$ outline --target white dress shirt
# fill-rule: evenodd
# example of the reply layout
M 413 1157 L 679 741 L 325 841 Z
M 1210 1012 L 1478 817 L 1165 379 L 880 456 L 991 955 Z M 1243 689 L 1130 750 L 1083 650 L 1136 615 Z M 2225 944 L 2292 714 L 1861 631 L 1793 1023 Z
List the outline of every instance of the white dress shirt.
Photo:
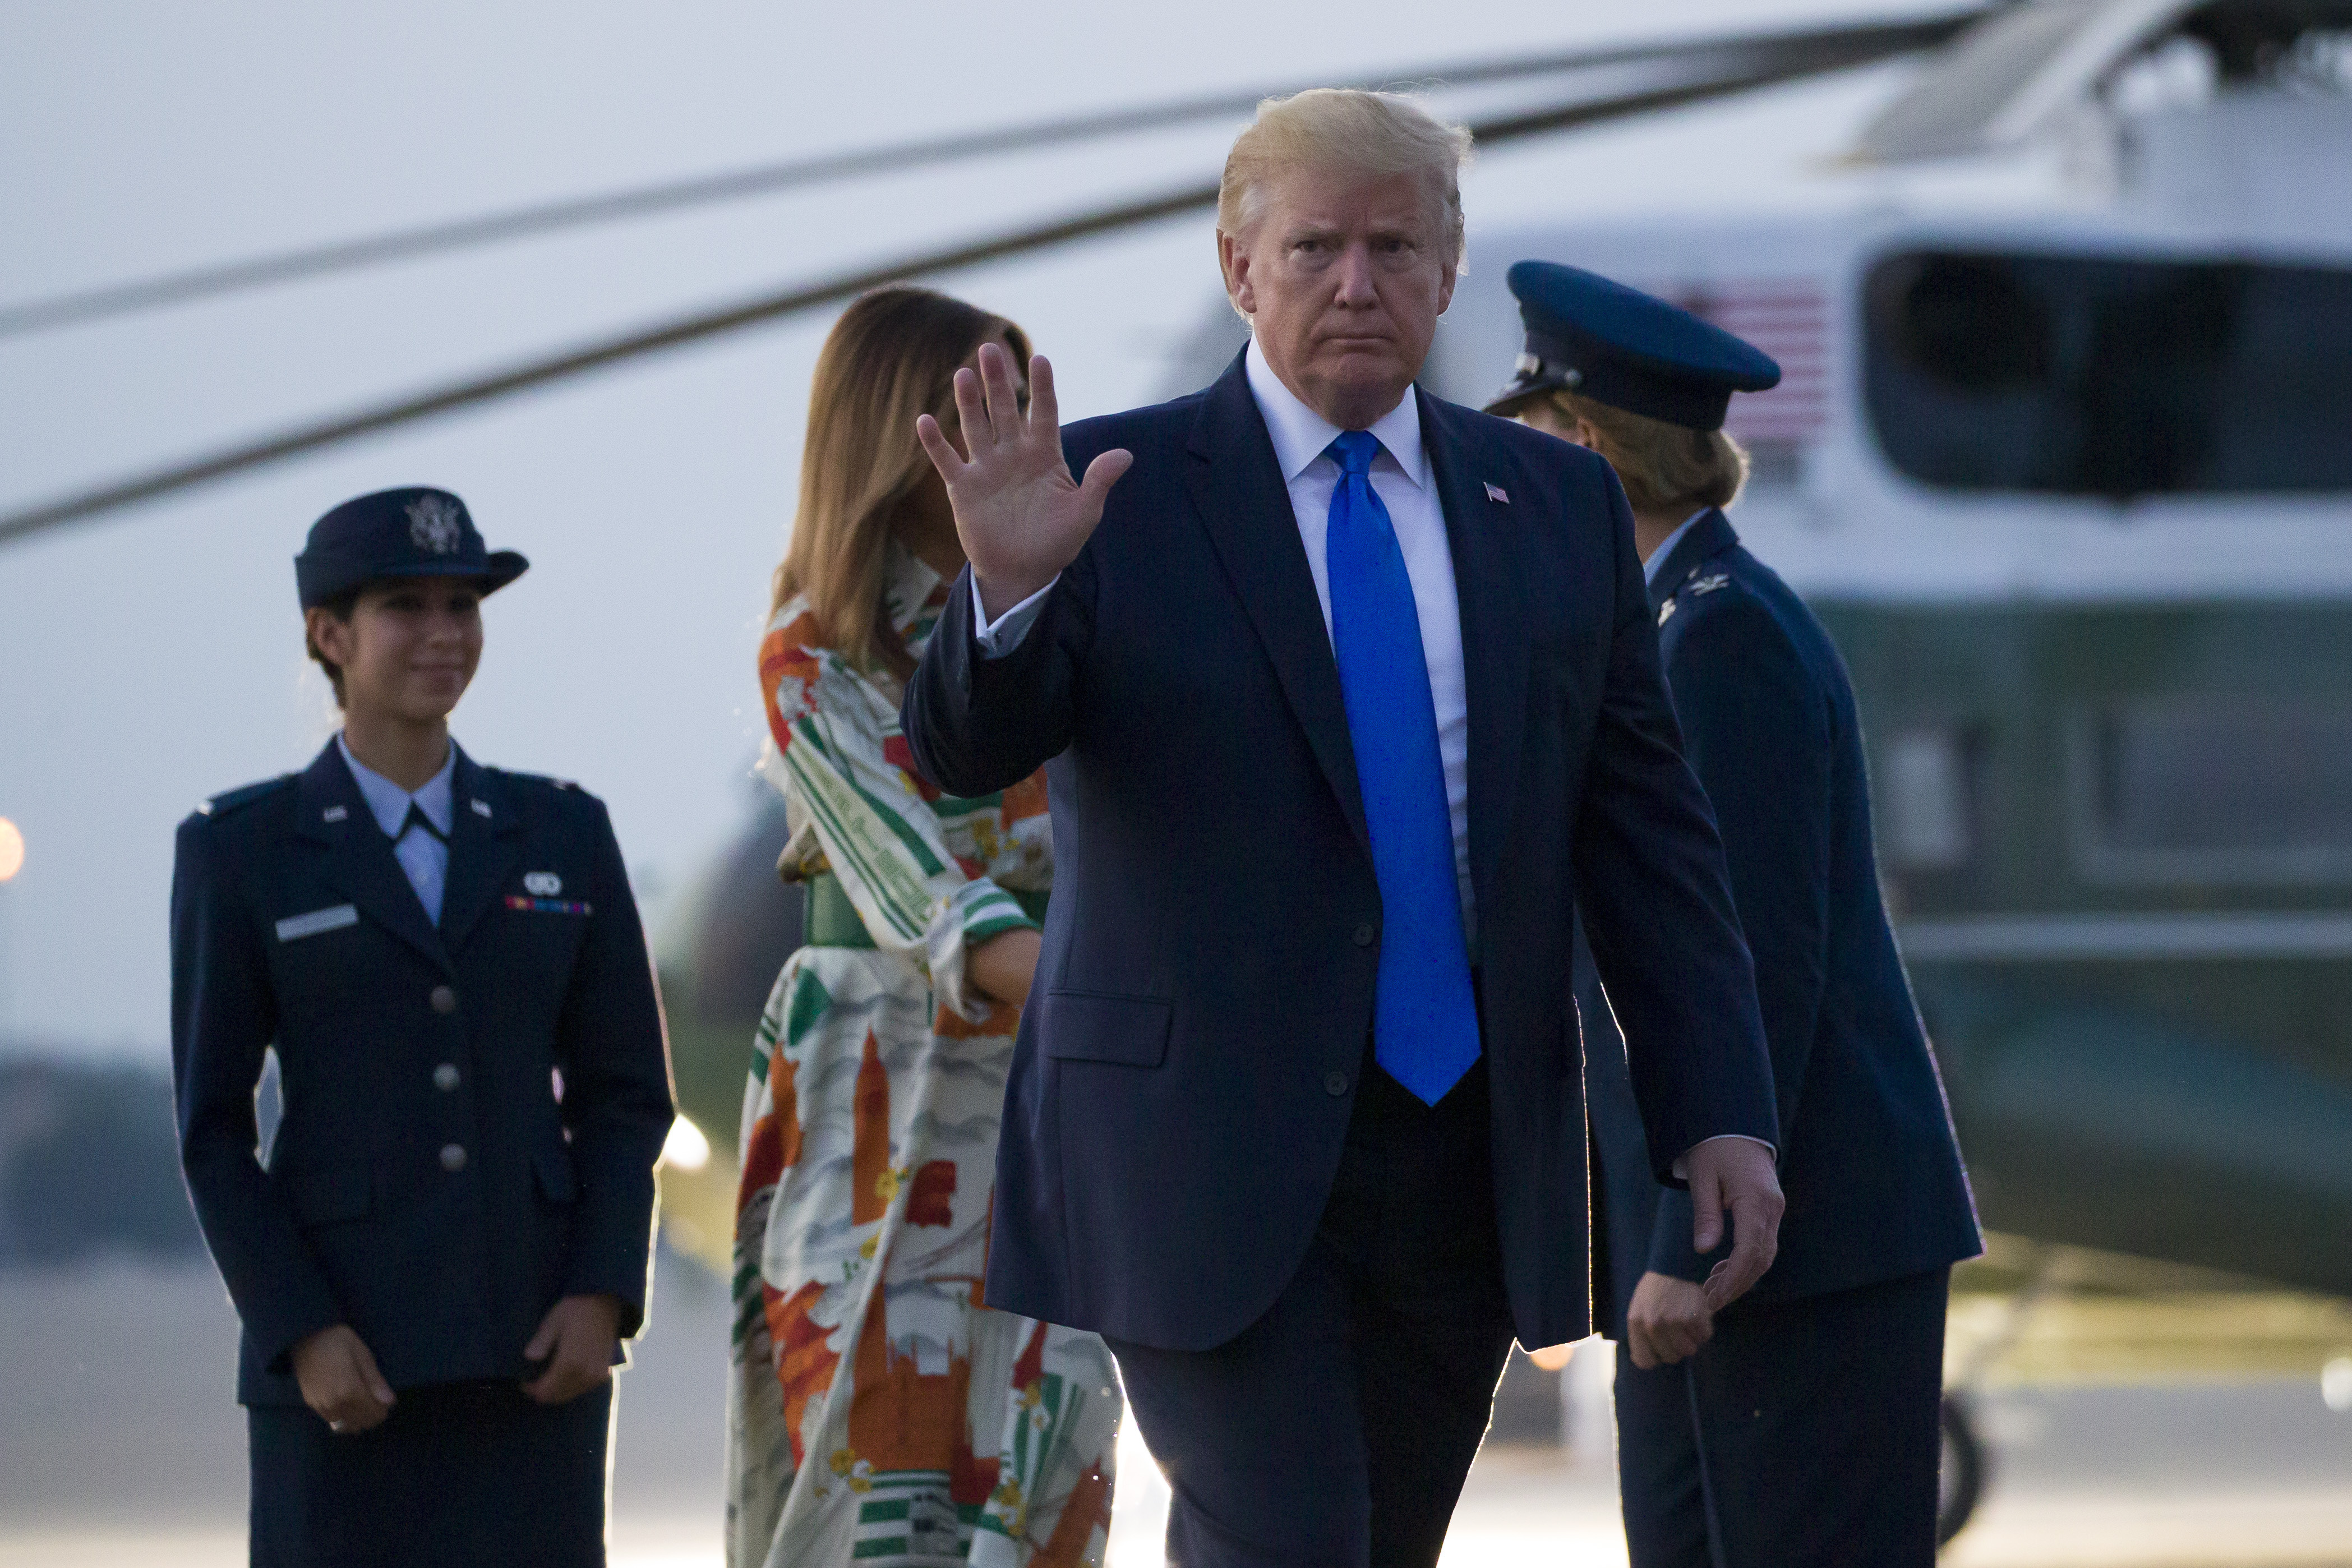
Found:
M 1456 587 L 1443 509 L 1422 439 L 1415 391 L 1409 385 L 1398 405 L 1369 427 L 1381 445 L 1370 469 L 1370 484 L 1388 511 L 1414 595 L 1440 747 L 1465 937 L 1475 933 L 1475 907 L 1469 875 L 1466 697 Z M 1327 541 L 1329 505 L 1341 470 L 1326 450 L 1341 431 L 1298 399 L 1270 369 L 1253 341 L 1246 352 L 1245 372 L 1285 480 L 1328 633 L 1331 625 Z M 974 622 L 982 655 L 995 658 L 1017 647 L 1035 619 L 1050 585 L 989 623 L 974 582 Z
M 432 924 L 438 925 L 446 878 L 449 850 L 446 839 L 454 828 L 454 744 L 439 771 L 414 794 L 359 762 L 339 732 L 337 744 L 371 814 L 394 844 L 394 852 Z M 408 821 L 412 805 L 438 830 L 438 837 Z

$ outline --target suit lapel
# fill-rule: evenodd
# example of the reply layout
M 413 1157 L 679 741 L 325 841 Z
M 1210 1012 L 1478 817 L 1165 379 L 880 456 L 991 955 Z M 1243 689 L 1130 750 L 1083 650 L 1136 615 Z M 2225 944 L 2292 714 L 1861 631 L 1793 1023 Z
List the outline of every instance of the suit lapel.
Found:
M 1336 663 L 1287 489 L 1239 357 L 1206 395 L 1191 438 L 1187 479 L 1196 509 L 1242 604 L 1275 665 L 1280 684 L 1359 843 L 1370 846 Z
M 297 834 L 321 846 L 326 856 L 325 878 L 348 897 L 358 910 L 446 971 L 453 969 L 446 946 L 426 918 L 425 910 L 333 742 L 330 742 L 302 776 L 299 788 Z
M 1522 595 L 1517 534 L 1507 501 L 1496 499 L 1487 482 L 1503 470 L 1481 471 L 1492 454 L 1465 412 L 1419 391 L 1423 436 L 1442 504 L 1455 577 L 1468 721 L 1468 823 L 1473 885 L 1484 907 L 1495 908 L 1489 893 L 1507 837 L 1524 726 L 1532 628 Z
M 453 783 L 453 816 L 448 871 L 445 883 L 440 934 L 449 952 L 461 951 L 467 934 L 513 873 L 521 857 L 523 820 L 494 773 L 476 765 L 457 748 Z

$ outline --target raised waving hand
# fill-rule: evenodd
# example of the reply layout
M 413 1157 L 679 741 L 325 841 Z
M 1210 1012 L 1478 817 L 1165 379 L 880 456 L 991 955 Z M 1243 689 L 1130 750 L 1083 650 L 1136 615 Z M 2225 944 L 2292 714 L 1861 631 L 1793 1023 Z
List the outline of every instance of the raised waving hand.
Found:
M 1081 480 L 1074 479 L 1063 457 L 1052 368 L 1042 354 L 1030 362 L 1030 407 L 1021 410 L 1009 354 L 1002 345 L 990 342 L 978 350 L 979 370 L 959 369 L 953 382 L 964 449 L 961 453 L 929 414 L 918 416 L 917 435 L 947 486 L 959 535 L 978 584 L 983 609 L 991 620 L 1048 584 L 1076 555 L 1101 519 L 1108 491 L 1133 462 L 1129 451 L 1113 448 L 1096 457 Z

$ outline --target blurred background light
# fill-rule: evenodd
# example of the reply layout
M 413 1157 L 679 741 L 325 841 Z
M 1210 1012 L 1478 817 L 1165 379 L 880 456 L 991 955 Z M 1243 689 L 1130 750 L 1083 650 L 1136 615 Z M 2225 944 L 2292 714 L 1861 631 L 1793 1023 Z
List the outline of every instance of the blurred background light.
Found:
M 694 1123 L 682 1114 L 675 1120 L 665 1143 L 660 1163 L 666 1167 L 689 1172 L 699 1171 L 709 1163 L 711 1151 L 709 1140 Z
M 0 882 L 9 881 L 21 870 L 26 855 L 23 834 L 14 822 L 5 817 L 0 817 Z

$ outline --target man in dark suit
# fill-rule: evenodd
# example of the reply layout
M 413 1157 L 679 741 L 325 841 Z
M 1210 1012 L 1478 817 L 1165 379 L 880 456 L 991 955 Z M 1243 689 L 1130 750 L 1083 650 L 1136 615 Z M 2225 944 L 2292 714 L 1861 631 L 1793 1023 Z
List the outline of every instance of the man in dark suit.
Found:
M 1609 457 L 1630 495 L 1665 670 L 1688 756 L 1716 809 L 1737 908 L 1751 949 L 1777 1093 L 1787 1209 L 1774 1269 L 1744 1300 L 1724 1311 L 1699 1287 L 1715 1261 L 1693 1243 L 1685 1195 L 1659 1184 L 1601 976 L 1579 975 L 1604 1235 L 1599 1296 L 1622 1352 L 1616 1391 L 1622 1500 L 1634 1568 L 1928 1564 L 1934 1557 L 1942 1345 L 1948 1266 L 1981 1250 L 1974 1212 L 1934 1063 L 1893 940 L 1875 874 L 1862 736 L 1847 672 L 1827 634 L 1792 591 L 1741 546 L 1723 510 L 1738 490 L 1746 459 L 1721 429 L 1731 395 L 1776 384 L 1780 368 L 1762 352 L 1680 309 L 1571 267 L 1522 261 L 1507 275 L 1528 331 L 1517 377 L 1489 406 Z M 1639 1058 L 1642 1026 L 1628 1015 L 1623 1038 Z
M 1183 1565 L 1433 1563 L 1512 1339 L 1546 1345 L 1587 1332 L 1585 1138 L 1569 948 L 1572 900 L 1591 911 L 1599 963 L 1646 1044 L 1634 1061 L 1660 1176 L 1694 1189 L 1696 1246 L 1713 1247 L 1731 1208 L 1738 1246 L 1714 1286 L 1728 1300 L 1769 1266 L 1779 1207 L 1769 1081 L 1748 971 L 1706 802 L 1680 755 L 1622 493 L 1598 459 L 1412 386 L 1459 265 L 1462 133 L 1386 95 L 1318 91 L 1265 106 L 1228 158 L 1218 243 L 1230 298 L 1253 324 L 1254 344 L 1203 394 L 1057 431 L 1051 367 L 1034 361 L 1025 418 L 1001 353 L 957 377 L 958 446 L 927 416 L 918 430 L 947 481 L 971 566 L 907 691 L 901 720 L 918 767 L 953 794 L 983 795 L 1047 764 L 1055 815 L 1057 888 L 1007 1094 L 987 1289 L 991 1305 L 1103 1332 L 1118 1357 L 1131 1407 L 1174 1487 L 1169 1553 Z
M 367 1564 L 601 1564 L 613 1362 L 644 1319 L 656 1162 L 672 1121 L 665 1036 L 639 920 L 604 807 L 568 784 L 478 766 L 449 740 L 446 718 L 469 683 L 482 647 L 479 600 L 525 569 L 521 555 L 487 552 L 461 501 L 446 491 L 411 488 L 357 498 L 322 517 L 296 564 L 310 648 L 333 682 L 345 725 L 306 771 L 216 796 L 180 826 L 173 896 L 173 1046 L 183 1162 L 199 1220 L 243 1323 L 237 1396 L 248 1408 L 252 1560 L 260 1568 Z M 274 1047 L 284 1109 L 265 1157 L 257 1158 L 255 1087 Z

